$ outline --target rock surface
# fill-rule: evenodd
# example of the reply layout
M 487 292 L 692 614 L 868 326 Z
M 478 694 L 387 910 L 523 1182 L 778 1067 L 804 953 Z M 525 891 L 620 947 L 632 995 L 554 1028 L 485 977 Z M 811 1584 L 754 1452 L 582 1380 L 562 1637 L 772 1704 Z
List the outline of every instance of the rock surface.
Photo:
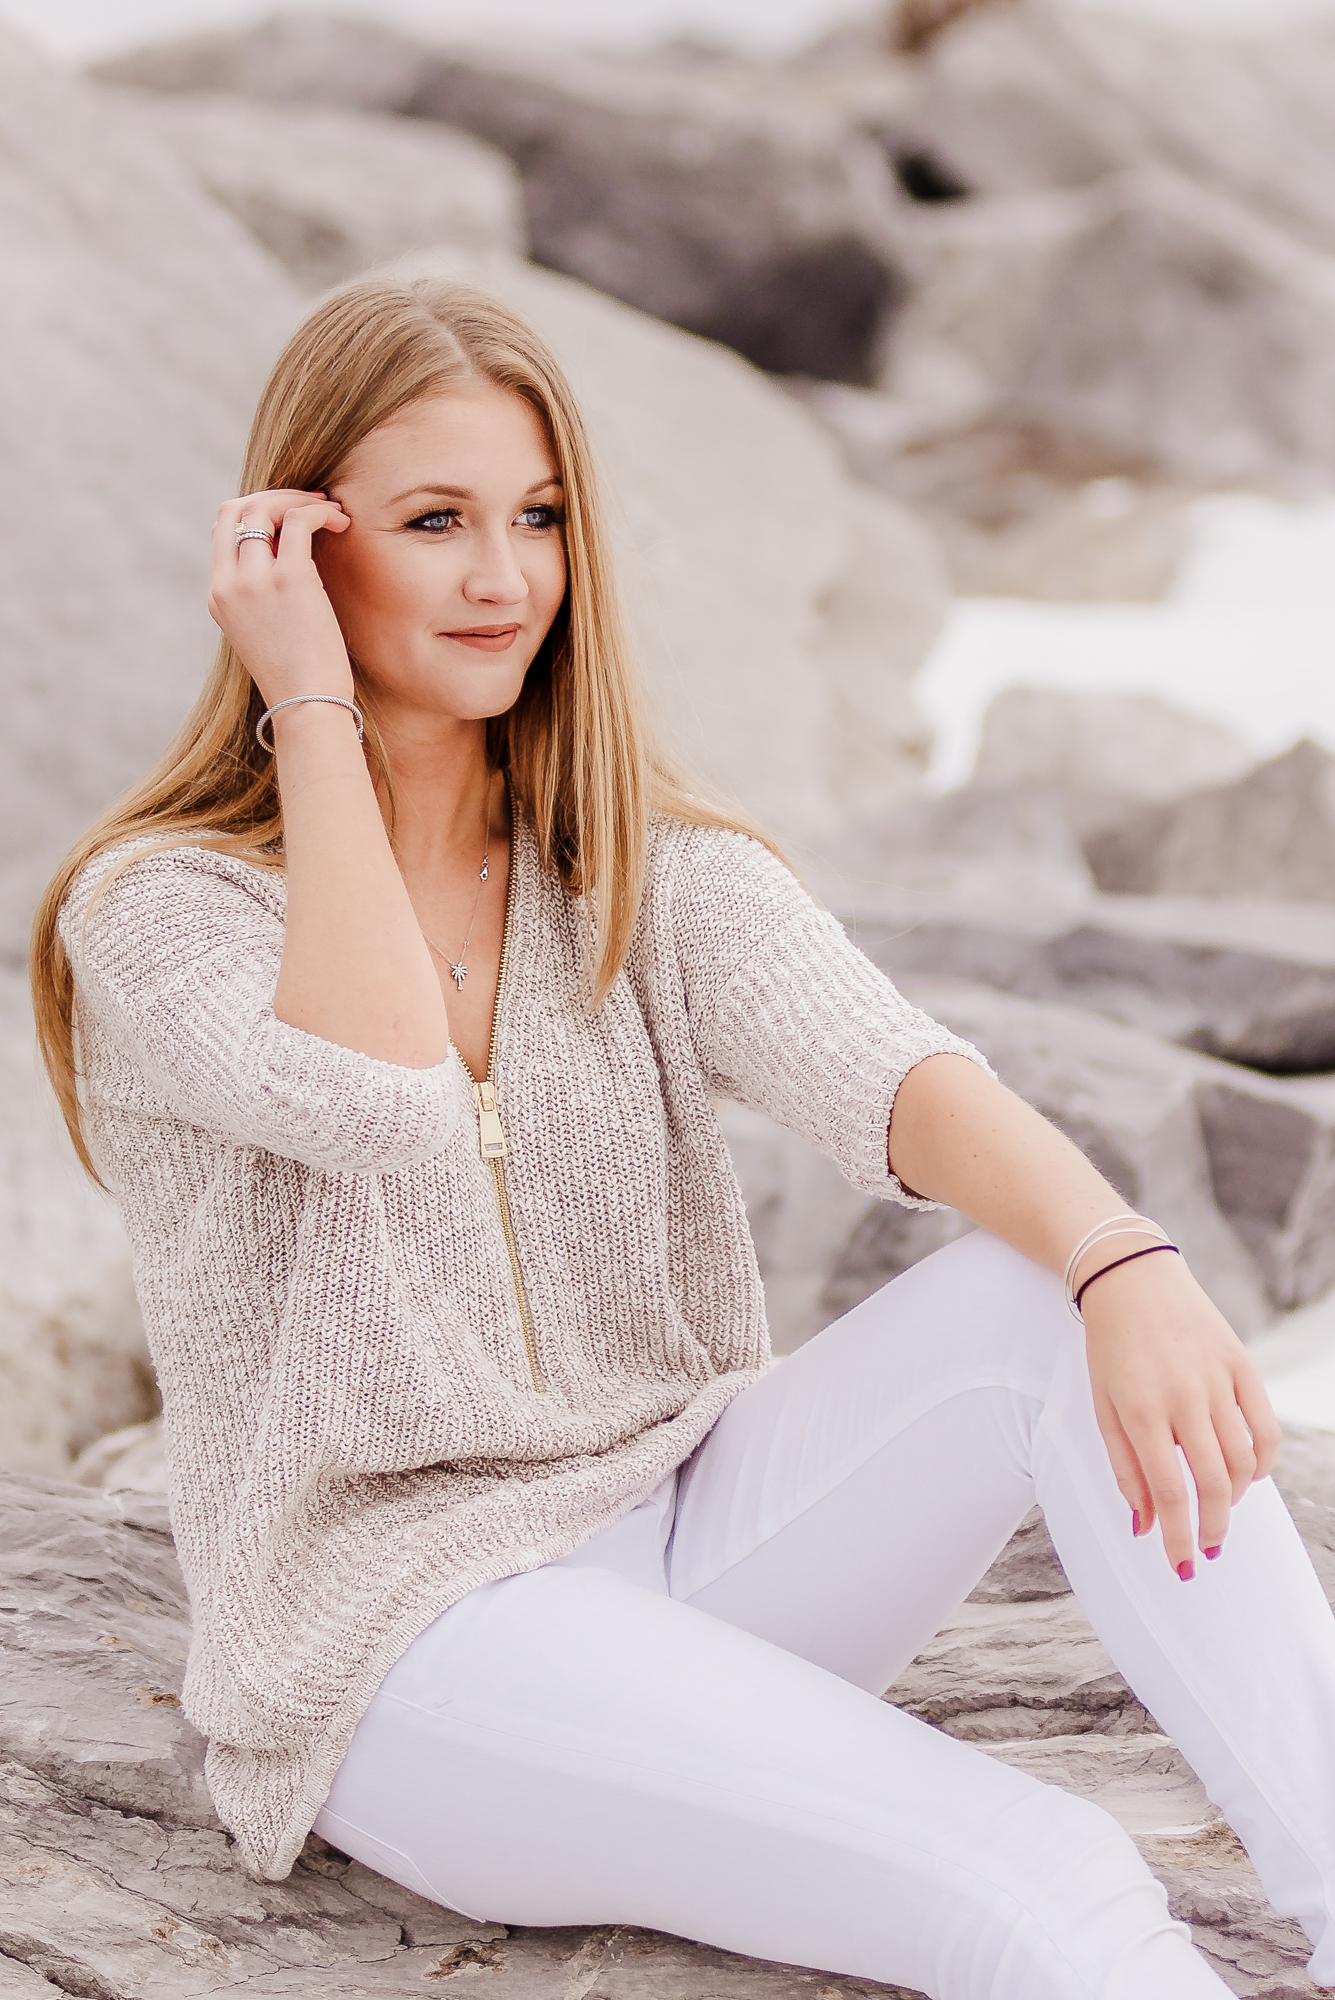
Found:
M 1161 161 L 1229 194 L 1321 248 L 1335 249 L 1334 145 L 1328 112 L 1335 71 L 1335 36 L 1324 20 L 1288 24 L 1255 37 L 1182 33 L 1113 11 L 1077 10 L 1027 0 L 1021 5 L 980 7 L 933 41 L 911 125 L 912 136 L 966 187 L 995 194 L 1091 183 L 1117 168 Z
M 528 246 L 522 187 L 508 159 L 464 134 L 420 121 L 223 96 L 173 96 L 129 89 L 115 94 L 130 117 L 158 133 L 211 194 L 239 219 L 304 291 L 319 292 L 410 251 L 445 244 L 526 254 Z
M 48 64 L 6 34 L 0 71 L 0 238 L 8 305 L 0 335 L 4 376 L 24 389 L 6 401 L 0 434 L 8 474 L 0 501 L 0 653 L 7 720 L 0 769 L 0 948 L 21 952 L 35 898 L 72 837 L 156 756 L 190 703 L 217 638 L 204 607 L 208 526 L 234 483 L 249 413 L 273 355 L 297 316 L 298 300 L 285 276 L 236 219 L 199 189 L 165 145 L 95 89 Z
M 202 1742 L 179 1711 L 188 1611 L 161 1500 L 0 1474 L 0 1994 L 85 1993 L 107 2000 L 190 2000 L 220 1993 L 388 1997 L 485 1970 L 490 1991 L 519 2000 L 643 2000 L 707 1991 L 726 2000 L 827 2000 L 860 1993 L 915 2000 L 900 1990 L 757 1962 L 628 1926 L 535 1931 L 475 1921 L 419 1899 L 313 1838 L 284 1884 L 257 1883 L 238 1868 L 201 1784 Z M 946 1731 L 1103 1805 L 1127 1827 L 1232 1991 L 1259 2000 L 1295 2000 L 1309 1993 L 1302 1935 L 1268 1910 L 1247 1860 L 1178 1754 L 1126 1689 L 1082 1617 L 1035 1513 L 1022 1527 L 973 1596 L 893 1688 L 891 1698 Z M 1310 1433 L 1287 1442 L 1278 1476 L 1329 1589 L 1335 1581 L 1335 1442 Z
M 1335 1068 L 1335 927 L 1329 907 L 1305 904 L 1283 906 L 1181 898 L 1091 898 L 1075 911 L 998 903 L 897 909 L 892 893 L 864 915 L 860 935 L 875 950 L 892 973 L 937 973 L 975 980 L 1037 1000 L 1054 1000 L 1091 1010 L 1192 1049 L 1261 1071 L 1282 1075 L 1323 1074 Z
M 911 933 L 880 937 L 865 927 L 860 942 L 889 969 L 906 995 L 982 1049 L 1006 1083 L 1066 1132 L 1132 1206 L 1158 1217 L 1180 1245 L 1205 1288 L 1245 1339 L 1267 1328 L 1279 1314 L 1321 1297 L 1335 1281 L 1335 1094 L 1326 1078 L 1273 1079 L 1173 1046 L 1159 1038 L 1076 1006 L 1037 1002 L 967 979 L 906 971 L 902 962 Z M 725 1105 L 721 1113 L 757 1244 L 775 1348 L 786 1353 L 923 1256 L 954 1239 L 966 1226 L 952 1210 L 914 1213 L 855 1194 L 824 1157 L 754 1113 Z
M 546 51 L 417 48 L 355 22 L 290 14 L 235 36 L 201 37 L 105 65 L 102 75 L 160 88 L 221 90 L 399 110 L 466 130 L 508 154 L 523 177 L 536 259 L 691 331 L 724 341 L 764 368 L 857 381 L 871 380 L 882 324 L 898 289 L 883 226 L 891 179 L 880 149 L 813 105 L 776 108 L 711 88 L 708 70 L 683 74 L 669 65 L 596 63 Z
M 1234 784 L 1207 788 L 1156 808 L 1134 812 L 1096 834 L 1086 843 L 1089 862 L 1100 887 L 1109 893 L 1246 897 L 1328 904 L 1335 901 L 1335 756 L 1308 740 L 1253 770 Z
M 973 782 L 993 786 L 1048 786 L 1059 792 L 1069 822 L 1081 838 L 1134 805 L 1159 803 L 1198 788 L 1230 782 L 1242 776 L 1257 760 L 1251 748 L 1220 722 L 1182 712 L 1156 697 L 1145 695 L 1077 695 L 1059 690 L 1016 686 L 996 695 L 984 717 Z

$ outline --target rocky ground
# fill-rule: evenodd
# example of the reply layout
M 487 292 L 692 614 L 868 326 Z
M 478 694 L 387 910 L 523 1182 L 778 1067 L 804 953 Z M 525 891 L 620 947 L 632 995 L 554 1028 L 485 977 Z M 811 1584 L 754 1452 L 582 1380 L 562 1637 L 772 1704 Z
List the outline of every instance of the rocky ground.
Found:
M 434 1993 L 454 1979 L 484 1978 L 482 1993 L 521 2000 L 817 2000 L 890 1991 L 867 1982 L 756 1962 L 629 1926 L 542 1932 L 474 1921 L 420 1900 L 312 1837 L 289 1881 L 257 1884 L 238 1868 L 202 1785 L 202 1741 L 181 1714 L 179 1690 L 188 1634 L 187 1605 L 160 1495 L 125 1490 L 109 1494 L 25 1475 L 0 1475 L 0 1995 L 22 2000 L 67 1993 L 102 2000 L 202 2000 L 203 1995 L 386 1996 Z M 1084 1620 L 1034 1514 L 977 1590 L 887 1696 L 952 1735 L 1100 1803 L 1129 1829 L 1200 1945 L 1236 1994 L 1278 2000 L 1316 1993 L 1304 1975 L 1305 1940 L 1269 1910 L 1245 1855 L 1176 1751 L 1128 1691 Z M 1327 1590 L 1335 1595 L 1335 1438 L 1291 1435 L 1278 1474 Z

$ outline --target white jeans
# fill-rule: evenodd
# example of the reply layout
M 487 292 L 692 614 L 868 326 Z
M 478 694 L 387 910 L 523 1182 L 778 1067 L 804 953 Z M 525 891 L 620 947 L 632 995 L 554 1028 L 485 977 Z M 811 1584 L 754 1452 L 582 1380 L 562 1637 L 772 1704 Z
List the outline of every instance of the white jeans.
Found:
M 1080 1602 L 1127 1681 L 1186 1755 L 1248 1848 L 1274 1907 L 1302 1922 L 1314 1944 L 1313 1977 L 1335 1983 L 1335 1623 L 1284 1506 L 1266 1481 L 1237 1507 L 1223 1557 L 1183 1585 L 1169 1568 L 1157 1533 L 1136 1543 L 1096 1427 L 1081 1339 L 1055 1279 L 988 1237 L 974 1234 L 919 1264 L 743 1392 L 680 1474 L 641 1508 L 561 1562 L 478 1589 L 434 1622 L 390 1672 L 359 1728 L 316 1826 L 331 1843 L 423 1894 L 468 1913 L 523 1925 L 640 1924 L 766 1959 L 917 1988 L 941 2000 L 1202 2000 L 1228 1991 L 1169 1917 L 1163 1893 L 1113 1818 L 905 1715 L 879 1698 L 973 1587 L 1036 1498 Z

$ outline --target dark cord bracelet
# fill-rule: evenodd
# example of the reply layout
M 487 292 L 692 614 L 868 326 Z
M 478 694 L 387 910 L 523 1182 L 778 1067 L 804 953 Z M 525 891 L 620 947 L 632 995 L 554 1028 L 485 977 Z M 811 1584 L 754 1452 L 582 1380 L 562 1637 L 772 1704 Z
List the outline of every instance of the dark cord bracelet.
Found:
M 1086 1279 L 1075 1294 L 1075 1305 L 1078 1313 L 1084 1295 L 1098 1279 L 1121 1266 L 1149 1255 L 1167 1251 L 1182 1255 L 1177 1245 L 1169 1243 L 1159 1243 L 1129 1254 L 1106 1265 Z

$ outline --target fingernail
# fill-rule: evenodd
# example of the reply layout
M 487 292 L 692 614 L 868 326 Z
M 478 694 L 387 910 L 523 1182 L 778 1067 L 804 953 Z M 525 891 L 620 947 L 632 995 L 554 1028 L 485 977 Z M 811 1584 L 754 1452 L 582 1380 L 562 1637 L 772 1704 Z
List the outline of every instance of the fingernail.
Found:
M 1132 1517 L 1132 1527 L 1133 1537 L 1139 1537 L 1141 1530 L 1141 1518 L 1138 1510 L 1133 1510 Z
M 1203 1551 L 1206 1559 L 1212 1561 L 1218 1558 L 1222 1552 L 1222 1545 L 1216 1545 Z
M 1190 1558 L 1177 1565 L 1177 1574 L 1184 1583 L 1193 1580 L 1195 1573 L 1194 1563 Z

